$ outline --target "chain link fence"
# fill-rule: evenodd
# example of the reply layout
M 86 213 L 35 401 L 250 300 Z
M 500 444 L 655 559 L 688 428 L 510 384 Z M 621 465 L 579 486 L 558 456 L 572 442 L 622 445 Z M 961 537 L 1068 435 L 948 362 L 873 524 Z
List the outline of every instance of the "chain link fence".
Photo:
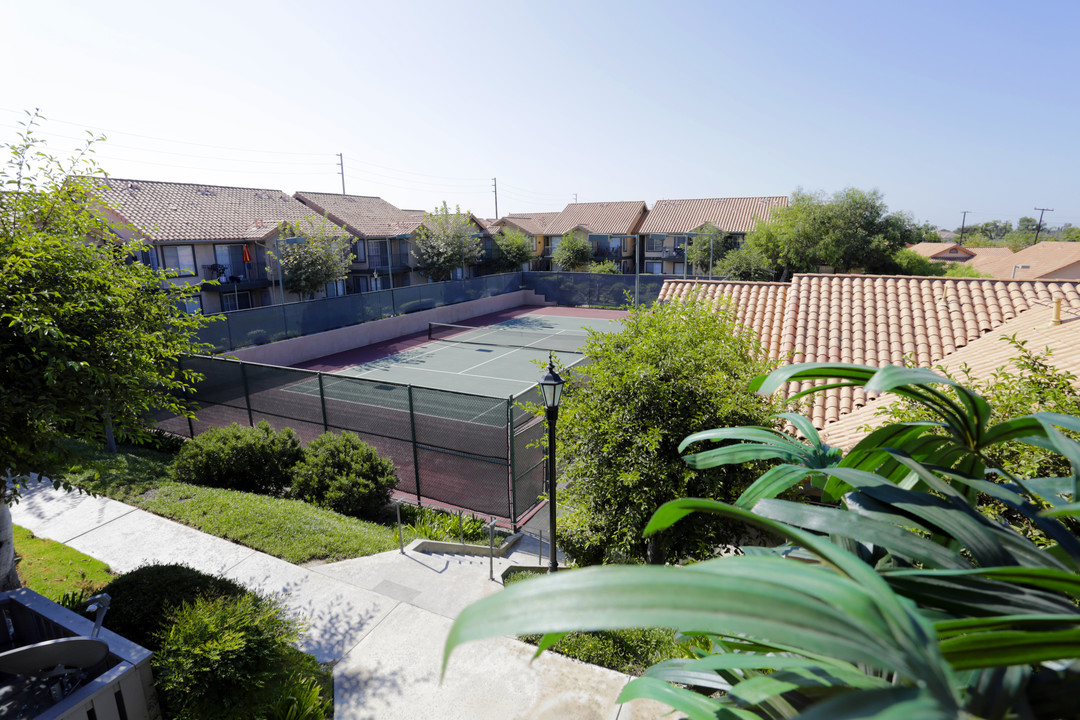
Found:
M 223 320 L 211 323 L 200 331 L 199 339 L 213 347 L 217 353 L 335 329 L 374 320 L 527 289 L 537 292 L 549 301 L 565 306 L 621 307 L 627 304 L 651 305 L 659 296 L 665 276 L 546 272 L 517 272 L 468 279 L 418 285 L 352 295 L 268 306 L 215 314 Z
M 198 372 L 205 378 L 196 385 L 190 399 L 198 406 L 194 419 L 171 415 L 158 418 L 158 427 L 191 438 L 210 428 L 236 423 L 252 426 L 264 420 L 277 430 L 290 426 L 305 444 L 326 431 L 352 431 L 396 464 L 399 491 L 415 496 L 417 502 L 433 501 L 508 520 L 515 530 L 520 519 L 539 503 L 544 481 L 544 451 L 537 441 L 543 437 L 543 422 L 519 406 L 515 398 L 495 398 L 205 356 L 183 358 L 181 368 Z

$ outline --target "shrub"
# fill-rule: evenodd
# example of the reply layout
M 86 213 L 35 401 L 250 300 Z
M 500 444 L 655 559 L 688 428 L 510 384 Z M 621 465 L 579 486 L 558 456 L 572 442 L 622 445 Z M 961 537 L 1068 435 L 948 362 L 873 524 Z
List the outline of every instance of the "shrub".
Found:
M 247 593 L 236 597 L 201 598 L 172 609 L 160 634 L 161 647 L 152 662 L 164 705 L 173 718 L 259 718 L 270 706 L 278 704 L 282 685 L 286 683 L 297 652 L 291 645 L 300 639 L 302 623 L 287 613 L 279 601 Z
M 146 565 L 123 575 L 105 586 L 101 591 L 110 594 L 111 604 L 103 623 L 106 628 L 152 651 L 158 651 L 157 635 L 167 614 L 173 607 L 202 598 L 231 597 L 242 595 L 245 591 L 243 587 L 231 580 L 222 577 L 209 575 L 180 564 Z
M 244 427 L 234 423 L 227 427 L 209 429 L 186 444 L 177 455 L 170 470 L 171 477 L 176 481 L 242 491 L 277 494 L 289 487 L 294 466 L 303 458 L 303 450 L 294 431 L 290 427 L 276 433 L 266 421 L 260 421 L 256 427 Z
M 375 449 L 351 433 L 325 433 L 310 443 L 295 470 L 293 490 L 297 497 L 322 507 L 355 517 L 373 517 L 378 515 L 388 503 L 397 481 L 394 464 L 389 459 L 381 458 Z

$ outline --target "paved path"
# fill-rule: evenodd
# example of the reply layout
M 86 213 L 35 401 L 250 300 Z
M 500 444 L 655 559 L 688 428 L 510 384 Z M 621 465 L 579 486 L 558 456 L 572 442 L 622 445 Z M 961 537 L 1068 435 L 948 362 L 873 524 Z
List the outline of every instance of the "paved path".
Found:
M 669 708 L 639 700 L 620 706 L 614 703 L 626 676 L 549 653 L 530 663 L 533 648 L 510 637 L 469 643 L 454 651 L 443 683 L 438 682 L 443 646 L 453 618 L 470 602 L 501 589 L 501 583 L 489 580 L 488 558 L 464 558 L 423 554 L 409 549 L 303 568 L 115 501 L 55 491 L 44 483 L 29 490 L 12 510 L 13 521 L 36 535 L 60 541 L 108 564 L 116 572 L 126 572 L 146 563 L 184 563 L 207 573 L 223 574 L 263 593 L 282 593 L 287 605 L 308 618 L 311 626 L 301 646 L 324 662 L 334 662 L 335 718 L 343 719 L 437 718 L 472 720 L 521 718 L 633 720 L 661 717 Z M 537 565 L 535 539 L 506 558 L 495 560 L 495 578 L 509 565 Z

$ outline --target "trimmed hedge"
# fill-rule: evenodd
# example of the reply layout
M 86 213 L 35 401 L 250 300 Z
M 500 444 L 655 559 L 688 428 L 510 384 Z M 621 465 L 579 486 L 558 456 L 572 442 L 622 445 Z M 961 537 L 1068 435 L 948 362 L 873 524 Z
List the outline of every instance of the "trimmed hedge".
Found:
M 346 432 L 340 434 L 326 433 L 313 440 L 305 450 L 304 458 L 294 469 L 293 494 L 300 499 L 343 514 L 361 518 L 376 518 L 389 502 L 397 482 L 396 469 L 391 460 L 380 457 L 374 448 L 361 440 L 354 434 Z
M 236 582 L 223 577 L 209 575 L 178 563 L 143 566 L 121 576 L 104 587 L 101 591 L 110 594 L 110 607 L 103 622 L 104 627 L 154 652 L 159 649 L 158 635 L 168 614 L 174 607 L 203 598 L 238 597 L 247 591 Z
M 170 477 L 179 482 L 257 493 L 280 494 L 290 486 L 294 467 L 305 456 L 296 433 L 290 427 L 276 433 L 264 419 L 254 427 L 245 427 L 235 423 L 227 427 L 211 428 L 185 444 L 176 457 L 170 469 Z

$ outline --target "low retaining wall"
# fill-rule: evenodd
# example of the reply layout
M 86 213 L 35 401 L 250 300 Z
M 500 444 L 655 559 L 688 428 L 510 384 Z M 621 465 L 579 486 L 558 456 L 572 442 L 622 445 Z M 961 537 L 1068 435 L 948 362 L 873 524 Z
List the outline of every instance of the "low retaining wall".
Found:
M 525 305 L 546 305 L 545 299 L 529 289 L 513 292 L 372 321 L 328 331 L 235 350 L 227 354 L 242 360 L 280 366 L 292 366 L 302 362 L 392 339 L 426 331 L 429 322 L 456 323 L 466 319 Z

